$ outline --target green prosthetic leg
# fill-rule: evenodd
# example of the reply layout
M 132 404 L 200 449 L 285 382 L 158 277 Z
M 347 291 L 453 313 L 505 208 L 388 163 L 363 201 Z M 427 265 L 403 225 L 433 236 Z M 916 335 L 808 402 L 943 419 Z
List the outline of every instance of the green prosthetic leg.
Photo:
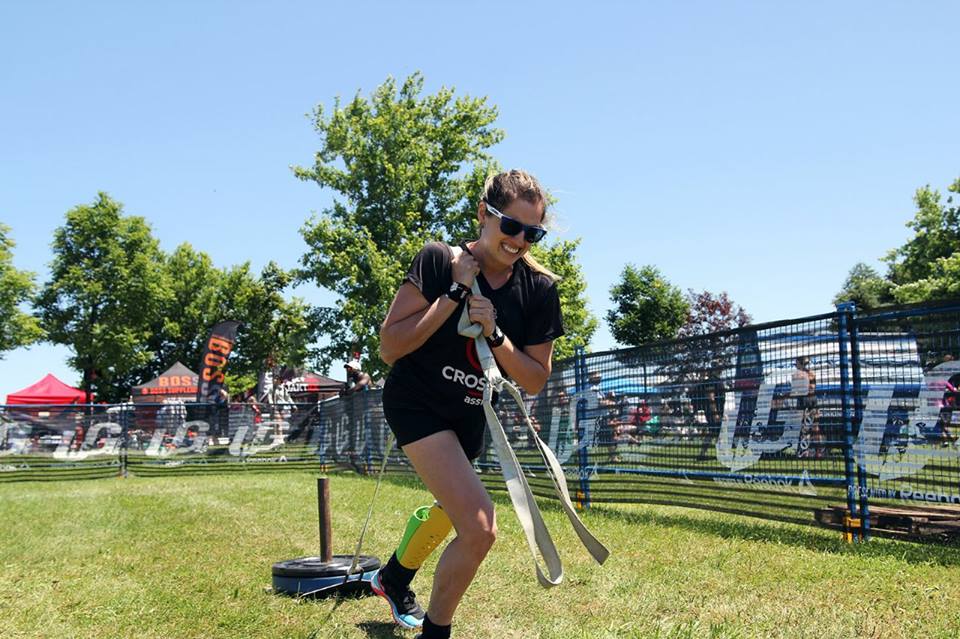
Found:
M 430 554 L 445 538 L 452 527 L 452 523 L 439 504 L 435 503 L 432 507 L 425 506 L 417 509 L 409 519 L 402 541 L 395 554 L 400 564 L 407 569 L 415 570 L 419 568 Z

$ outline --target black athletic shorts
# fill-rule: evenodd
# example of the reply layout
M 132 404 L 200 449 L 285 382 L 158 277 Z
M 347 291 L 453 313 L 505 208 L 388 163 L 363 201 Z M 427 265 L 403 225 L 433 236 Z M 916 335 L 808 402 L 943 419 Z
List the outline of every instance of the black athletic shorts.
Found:
M 455 418 L 442 416 L 428 405 L 405 391 L 387 383 L 383 391 L 382 400 L 384 415 L 387 422 L 401 447 L 435 433 L 449 429 L 455 433 L 467 458 L 472 461 L 480 456 L 484 448 L 484 439 L 485 419 L 482 410 Z

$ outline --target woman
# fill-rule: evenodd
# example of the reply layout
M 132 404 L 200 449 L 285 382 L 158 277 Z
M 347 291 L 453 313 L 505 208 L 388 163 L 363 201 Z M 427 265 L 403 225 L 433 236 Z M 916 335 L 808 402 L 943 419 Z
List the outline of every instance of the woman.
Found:
M 432 510 L 420 509 L 411 520 L 400 546 L 373 581 L 374 591 L 389 601 L 395 622 L 408 627 L 423 626 L 422 638 L 449 637 L 454 611 L 496 537 L 494 506 L 471 463 L 482 451 L 485 424 L 482 409 L 483 377 L 473 340 L 458 334 L 457 325 L 465 303 L 472 322 L 479 323 L 501 370 L 531 395 L 540 392 L 551 373 L 552 342 L 563 334 L 555 277 L 528 254 L 531 245 L 545 236 L 546 196 L 534 176 L 515 169 L 487 179 L 477 211 L 480 238 L 455 249 L 440 243 L 429 243 L 415 258 L 381 326 L 381 358 L 392 367 L 383 391 L 384 414 L 400 446 L 437 503 Z M 429 608 L 425 615 L 408 586 L 420 564 L 442 540 L 452 523 L 456 533 L 437 563 Z M 476 277 L 482 295 L 469 294 Z

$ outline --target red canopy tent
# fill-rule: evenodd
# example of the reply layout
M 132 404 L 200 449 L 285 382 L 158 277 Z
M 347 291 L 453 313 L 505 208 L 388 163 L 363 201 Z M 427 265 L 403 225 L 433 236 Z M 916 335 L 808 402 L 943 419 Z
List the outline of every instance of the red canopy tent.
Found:
M 43 379 L 17 392 L 7 395 L 6 405 L 28 405 L 73 404 L 86 402 L 86 395 L 84 391 L 67 385 L 51 374 L 47 374 Z

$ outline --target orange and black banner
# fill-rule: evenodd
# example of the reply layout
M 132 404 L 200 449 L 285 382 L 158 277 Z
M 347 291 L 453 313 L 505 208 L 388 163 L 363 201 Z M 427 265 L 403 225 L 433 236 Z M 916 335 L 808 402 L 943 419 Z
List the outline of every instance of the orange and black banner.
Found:
M 201 359 L 197 395 L 197 402 L 216 402 L 223 386 L 225 366 L 234 346 L 238 329 L 241 323 L 237 321 L 227 320 L 219 323 L 212 328 Z

